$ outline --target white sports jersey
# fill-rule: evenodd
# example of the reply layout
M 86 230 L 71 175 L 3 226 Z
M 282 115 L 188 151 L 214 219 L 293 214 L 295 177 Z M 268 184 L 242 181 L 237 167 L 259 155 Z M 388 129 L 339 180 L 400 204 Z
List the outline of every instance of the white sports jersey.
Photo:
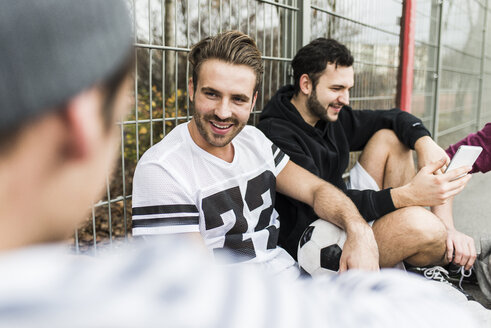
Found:
M 160 142 L 148 150 L 139 161 L 135 172 L 133 184 L 133 236 L 194 232 L 200 232 L 207 246 L 215 252 L 226 249 L 230 251 L 242 261 L 267 262 L 281 255 L 281 263 L 290 267 L 294 262 L 283 249 L 277 247 L 279 224 L 277 212 L 274 207 L 276 178 L 290 158 L 270 141 L 255 127 L 247 126 L 233 139 L 234 159 L 229 163 L 207 152 L 195 144 L 190 135 L 187 122 L 178 126 Z

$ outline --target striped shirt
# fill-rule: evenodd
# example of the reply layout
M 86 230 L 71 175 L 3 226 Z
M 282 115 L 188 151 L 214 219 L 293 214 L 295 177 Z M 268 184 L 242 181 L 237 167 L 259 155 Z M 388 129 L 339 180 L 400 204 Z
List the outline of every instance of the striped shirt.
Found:
M 274 327 L 378 327 L 476 327 L 475 319 L 469 313 L 463 301 L 459 303 L 428 282 L 394 271 L 371 273 L 351 271 L 332 279 L 291 281 L 270 276 L 250 265 L 228 267 L 211 265 L 208 257 L 181 238 L 166 237 L 156 243 L 132 244 L 99 253 L 99 257 L 77 256 L 68 254 L 65 248 L 58 246 L 40 246 L 0 253 L 0 327 L 26 328 L 85 327 L 194 327 L 198 328 L 227 327 L 269 328 Z

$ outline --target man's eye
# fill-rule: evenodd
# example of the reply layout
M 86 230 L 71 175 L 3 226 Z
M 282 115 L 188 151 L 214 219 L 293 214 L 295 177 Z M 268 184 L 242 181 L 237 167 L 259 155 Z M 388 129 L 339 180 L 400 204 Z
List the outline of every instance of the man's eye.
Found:
M 239 97 L 235 97 L 234 96 L 233 101 L 241 103 L 246 101 L 242 98 L 240 97 Z
M 205 95 L 209 97 L 216 97 L 216 94 L 212 92 L 205 92 Z

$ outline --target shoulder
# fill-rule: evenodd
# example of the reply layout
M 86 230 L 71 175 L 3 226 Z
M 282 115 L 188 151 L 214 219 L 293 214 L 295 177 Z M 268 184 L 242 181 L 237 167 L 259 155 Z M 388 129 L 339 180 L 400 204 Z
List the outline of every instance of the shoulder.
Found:
M 262 157 L 267 153 L 272 153 L 273 144 L 271 140 L 266 137 L 264 133 L 257 128 L 253 126 L 248 125 L 244 127 L 244 128 L 234 140 L 234 145 L 249 153 L 250 156 L 258 156 Z
M 139 186 L 151 184 L 153 185 L 165 180 L 166 184 L 170 184 L 170 178 L 173 177 L 176 179 L 180 178 L 182 174 L 180 172 L 185 168 L 182 164 L 190 162 L 191 154 L 187 139 L 185 135 L 187 128 L 187 124 L 181 124 L 175 128 L 162 140 L 147 150 L 140 159 L 137 164 L 134 174 L 133 184 Z
M 296 124 L 291 120 L 287 118 L 268 117 L 260 120 L 258 124 L 257 123 L 257 128 L 266 133 L 268 132 L 266 131 L 273 131 L 277 128 L 283 128 L 289 126 L 296 126 Z
M 182 153 L 183 147 L 187 142 L 185 135 L 187 131 L 187 124 L 185 123 L 177 126 L 159 142 L 151 147 L 143 154 L 138 163 L 138 167 L 139 166 L 149 163 L 161 163 L 169 159 L 173 158 L 180 153 Z
M 261 120 L 257 126 L 259 130 L 261 130 L 267 138 L 276 144 L 285 144 L 302 142 L 302 141 L 311 137 L 308 131 L 304 125 L 306 123 L 302 121 L 298 121 L 296 122 L 292 120 L 276 118 L 271 117 L 264 120 Z
M 491 123 L 486 123 L 486 124 L 482 130 L 481 130 L 486 136 L 491 137 Z
M 238 139 L 246 140 L 261 141 L 268 140 L 264 133 L 258 128 L 254 126 L 250 125 L 246 125 L 242 131 L 237 135 Z

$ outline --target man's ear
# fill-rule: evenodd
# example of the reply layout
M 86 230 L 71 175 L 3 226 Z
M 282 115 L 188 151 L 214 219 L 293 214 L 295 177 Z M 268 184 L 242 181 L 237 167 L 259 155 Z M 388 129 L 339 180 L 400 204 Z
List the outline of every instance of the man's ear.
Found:
M 303 94 L 308 95 L 310 95 L 312 91 L 312 82 L 308 74 L 302 74 L 299 80 L 299 84 L 300 90 Z
M 192 103 L 194 99 L 194 88 L 193 79 L 194 78 L 190 77 L 188 82 L 188 86 L 189 98 Z
M 94 143 L 101 138 L 103 134 L 102 113 L 100 113 L 102 102 L 102 97 L 99 91 L 95 87 L 77 95 L 68 101 L 62 114 L 61 113 L 66 133 L 66 139 L 64 145 L 64 151 L 67 156 L 72 159 L 80 159 L 84 158 L 90 154 Z

